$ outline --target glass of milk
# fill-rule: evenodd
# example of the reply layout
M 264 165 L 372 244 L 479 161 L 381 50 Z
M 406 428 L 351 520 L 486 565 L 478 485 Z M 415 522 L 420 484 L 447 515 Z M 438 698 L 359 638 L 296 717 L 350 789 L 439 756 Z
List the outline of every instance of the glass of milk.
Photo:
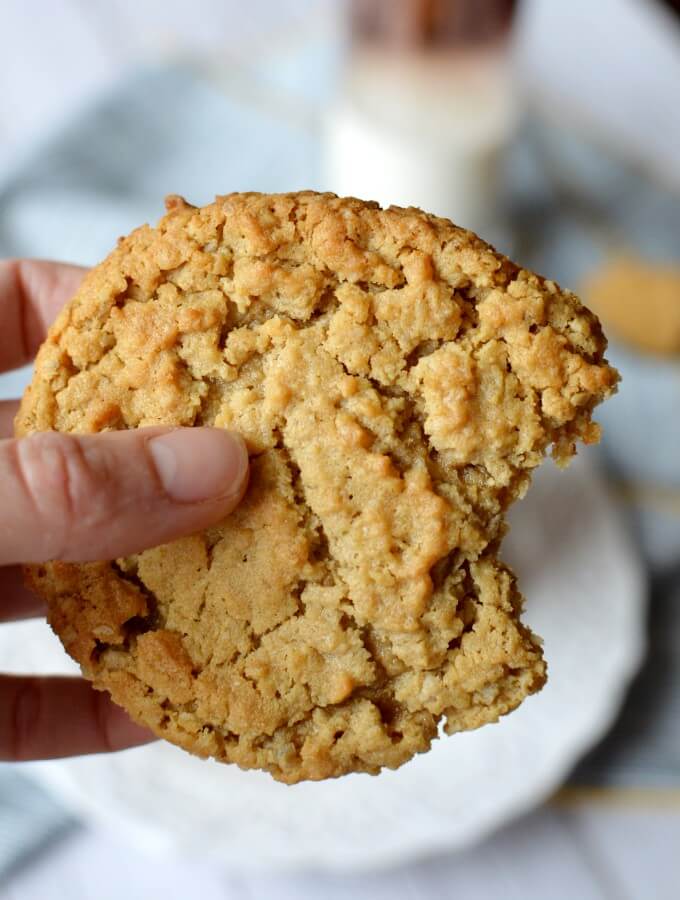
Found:
M 326 115 L 324 139 L 324 182 L 335 193 L 377 200 L 383 205 L 415 206 L 446 217 L 507 248 L 503 217 L 502 160 L 517 127 L 518 108 L 511 63 L 510 34 L 517 3 L 510 0 L 350 0 L 348 22 L 349 48 L 345 73 L 336 102 Z

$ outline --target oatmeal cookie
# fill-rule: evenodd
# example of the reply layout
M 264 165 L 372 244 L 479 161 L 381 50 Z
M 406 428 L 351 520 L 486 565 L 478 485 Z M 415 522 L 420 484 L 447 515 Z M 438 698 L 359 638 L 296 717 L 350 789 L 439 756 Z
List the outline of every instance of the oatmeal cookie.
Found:
M 305 192 L 285 195 L 231 194 L 201 209 L 172 196 L 160 224 L 135 230 L 88 276 L 49 332 L 17 419 L 17 434 L 48 430 L 83 433 L 157 425 L 209 425 L 237 430 L 246 439 L 251 459 L 251 483 L 244 502 L 217 527 L 128 558 L 89 564 L 50 563 L 30 568 L 30 582 L 48 601 L 50 623 L 87 678 L 160 736 L 194 753 L 261 769 L 288 783 L 398 766 L 431 745 L 441 721 L 449 734 L 493 722 L 543 685 L 546 673 L 539 642 L 519 621 L 522 599 L 511 572 L 496 558 L 508 505 L 523 494 L 548 447 L 560 465 L 573 456 L 576 441 L 597 442 L 591 411 L 614 390 L 618 377 L 603 358 L 606 343 L 597 320 L 574 295 L 508 261 L 472 233 L 419 211 Z
M 680 267 L 655 263 L 629 255 L 620 254 L 611 258 L 589 275 L 582 287 L 582 294 L 602 319 L 612 335 L 635 349 L 658 355 L 676 355 L 680 353 Z

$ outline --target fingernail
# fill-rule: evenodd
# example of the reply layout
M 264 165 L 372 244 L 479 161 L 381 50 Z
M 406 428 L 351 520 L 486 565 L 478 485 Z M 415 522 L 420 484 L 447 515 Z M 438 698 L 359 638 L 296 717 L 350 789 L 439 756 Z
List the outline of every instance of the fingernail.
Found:
M 243 440 L 237 435 L 220 429 L 202 428 L 184 428 L 161 435 L 150 440 L 148 446 L 159 477 L 168 495 L 177 502 L 194 503 L 209 499 L 235 495 L 241 490 L 248 468 L 247 452 Z

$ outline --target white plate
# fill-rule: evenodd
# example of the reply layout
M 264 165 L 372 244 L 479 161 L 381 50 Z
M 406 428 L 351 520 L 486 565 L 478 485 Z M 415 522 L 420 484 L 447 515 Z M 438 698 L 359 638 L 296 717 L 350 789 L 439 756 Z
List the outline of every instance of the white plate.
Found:
M 286 787 L 261 773 L 200 761 L 165 743 L 119 754 L 28 765 L 22 769 L 55 792 L 72 810 L 117 830 L 157 852 L 208 858 L 231 866 L 258 870 L 309 867 L 349 870 L 385 865 L 444 849 L 462 848 L 546 798 L 611 724 L 643 652 L 644 581 L 641 566 L 616 509 L 590 466 L 579 460 L 564 474 L 547 465 L 540 471 L 528 496 L 513 512 L 513 529 L 505 555 L 515 566 L 528 599 L 526 620 L 544 637 L 551 678 L 543 692 L 496 725 L 437 741 L 433 749 L 395 772 Z M 18 671 L 72 671 L 59 645 L 42 622 L 17 624 L 0 630 L 0 665 Z

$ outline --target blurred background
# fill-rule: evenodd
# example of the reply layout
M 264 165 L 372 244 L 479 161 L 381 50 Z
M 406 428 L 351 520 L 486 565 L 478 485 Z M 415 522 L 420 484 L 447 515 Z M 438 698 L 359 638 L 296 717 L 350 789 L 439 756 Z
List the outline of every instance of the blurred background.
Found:
M 605 440 L 563 475 L 548 467 L 516 512 L 508 550 L 529 600 L 528 619 L 545 638 L 552 681 L 542 694 L 498 726 L 452 739 L 398 773 L 286 790 L 261 777 L 195 762 L 174 748 L 142 748 L 113 758 L 0 768 L 0 900 L 178 897 L 423 897 L 678 898 L 680 887 L 680 4 L 656 0 L 338 0 L 4 0 L 0 4 L 0 256 L 43 256 L 94 265 L 131 228 L 159 217 L 165 193 L 182 193 L 196 205 L 233 190 L 325 189 L 390 203 L 417 205 L 474 229 L 519 262 L 575 290 L 599 313 L 611 338 L 610 358 L 624 376 L 619 394 L 599 412 Z M 0 667 L 19 671 L 70 669 L 43 622 L 4 627 L 0 635 Z M 24 371 L 0 378 L 0 396 L 18 395 L 30 374 Z

